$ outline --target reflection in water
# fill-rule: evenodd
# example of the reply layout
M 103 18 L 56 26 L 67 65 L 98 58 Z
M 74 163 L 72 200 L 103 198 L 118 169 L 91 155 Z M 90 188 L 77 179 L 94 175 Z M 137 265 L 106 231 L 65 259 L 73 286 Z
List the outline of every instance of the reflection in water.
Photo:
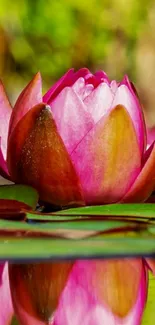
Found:
M 6 262 L 3 266 L 1 263 L 0 268 L 0 325 L 10 325 L 13 313 L 13 309 L 12 304 L 10 292 L 8 274 L 8 266 Z
M 146 264 L 143 259 L 121 259 L 88 260 L 54 262 L 50 263 L 26 264 L 10 264 L 9 269 L 10 285 L 14 310 L 19 324 L 24 325 L 94 325 L 140 325 L 147 297 L 148 271 Z
M 52 324 L 53 313 L 56 309 L 58 305 L 59 300 L 61 293 L 66 285 L 67 279 L 72 268 L 73 262 L 67 262 L 44 263 L 34 264 L 19 264 L 9 265 L 9 269 L 10 285 L 15 313 L 16 313 L 21 324 L 40 324 L 40 322 L 43 324 Z

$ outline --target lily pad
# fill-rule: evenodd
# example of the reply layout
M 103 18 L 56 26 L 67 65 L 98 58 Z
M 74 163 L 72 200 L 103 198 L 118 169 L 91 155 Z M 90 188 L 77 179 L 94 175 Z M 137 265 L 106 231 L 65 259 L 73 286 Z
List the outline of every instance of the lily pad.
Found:
M 151 218 L 155 218 L 155 204 L 151 203 L 141 203 L 137 204 L 114 204 L 98 206 L 91 206 L 76 208 L 65 210 L 63 210 L 53 213 L 55 215 L 65 215 L 69 216 L 74 215 L 72 216 L 85 215 L 89 216 L 92 215 L 97 216 L 101 215 L 112 216 L 125 216 L 144 217 L 149 219 Z
M 0 186 L 0 199 L 7 200 L 11 200 L 10 203 L 9 205 L 8 203 L 8 209 L 12 209 L 13 207 L 13 201 L 20 202 L 21 202 L 25 204 L 33 209 L 35 209 L 36 205 L 38 201 L 38 195 L 37 191 L 33 188 L 29 186 L 23 185 L 2 185 L 4 186 Z M 0 205 L 0 210 L 2 206 L 3 205 Z M 16 202 L 14 205 L 17 204 Z
M 103 221 L 87 220 L 83 220 L 77 221 L 79 220 L 64 222 L 56 222 L 50 223 L 52 222 L 40 223 L 21 223 L 13 221 L 6 221 L 0 220 L 0 235 L 2 236 L 13 235 L 19 238 L 24 236 L 31 237 L 50 237 L 69 238 L 73 239 L 90 237 L 95 235 L 113 232 L 118 232 L 124 231 L 122 232 L 134 231 L 139 233 L 141 231 L 147 231 L 148 225 L 143 223 L 139 224 L 132 222 L 125 222 L 115 220 L 111 221 L 101 220 Z
M 154 204 L 113 204 L 115 205 L 79 208 L 60 211 L 56 213 L 46 214 L 42 214 L 31 211 L 26 211 L 27 222 L 8 221 L 0 220 L 0 260 L 40 260 L 78 258 L 96 258 L 130 256 L 151 256 L 155 254 L 155 231 L 154 218 L 155 214 L 154 209 Z

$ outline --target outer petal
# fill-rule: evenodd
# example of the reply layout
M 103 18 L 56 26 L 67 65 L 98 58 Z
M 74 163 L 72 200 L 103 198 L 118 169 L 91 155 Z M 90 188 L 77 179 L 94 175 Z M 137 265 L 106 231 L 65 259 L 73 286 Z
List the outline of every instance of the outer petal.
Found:
M 8 275 L 8 266 L 6 262 L 5 265 L 0 265 L 0 303 L 1 307 L 0 314 L 0 325 L 6 325 L 10 324 L 12 317 L 14 312 L 13 311 L 12 303 L 11 299 L 9 282 Z
M 77 80 L 82 77 L 83 78 L 89 73 L 90 73 L 88 69 L 87 68 L 83 68 L 81 69 L 75 73 L 74 74 L 74 69 L 71 69 L 63 76 L 49 89 L 45 95 L 44 94 L 43 101 L 44 103 L 48 103 L 50 106 L 52 103 L 52 102 L 62 90 L 66 87 L 72 86 L 76 81 Z
M 147 131 L 147 145 L 150 146 L 155 140 L 155 127 L 151 128 L 148 128 Z
M 64 288 L 67 281 L 68 276 L 71 270 L 73 262 L 69 261 L 65 262 L 42 263 L 34 264 L 17 264 L 9 265 L 9 273 L 11 292 L 13 304 L 16 316 L 20 323 L 20 324 L 29 325 L 53 324 L 52 320 L 54 311 L 57 307 L 60 296 Z
M 113 107 L 119 104 L 124 105 L 128 111 L 133 121 L 134 126 L 136 131 L 141 152 L 143 153 L 144 149 L 145 141 L 145 127 L 143 113 L 138 99 L 133 91 L 131 86 L 127 77 L 125 76 L 124 80 L 123 80 L 118 88 L 114 99 L 113 106 Z
M 92 84 L 95 89 L 100 83 L 100 80 L 97 78 L 91 73 L 90 73 L 86 75 L 85 78 L 85 83 L 88 84 Z
M 11 116 L 9 130 L 9 135 L 10 135 L 21 118 L 34 106 L 42 102 L 42 88 L 41 77 L 40 73 L 37 73 L 29 84 L 27 85 L 18 98 L 15 105 Z
M 100 70 L 98 71 L 93 75 L 99 80 L 100 83 L 104 81 L 106 81 L 109 85 L 110 83 L 110 81 L 107 75 L 104 71 Z
M 72 82 L 72 81 L 74 74 L 74 69 L 70 69 L 67 73 L 58 80 L 47 92 L 43 97 L 43 101 L 44 103 L 48 103 L 50 105 L 55 97 L 59 94 L 64 87 L 69 86 Z
M 145 258 L 147 264 L 149 268 L 155 277 L 155 259 L 153 258 Z
M 81 323 L 84 325 L 139 325 L 142 317 L 147 295 L 147 274 L 144 266 L 142 260 L 126 259 L 122 260 L 84 261 L 78 261 L 75 265 L 60 301 L 55 317 L 54 325 L 78 325 Z M 72 313 L 75 309 L 76 313 Z
M 153 144 L 152 147 L 152 152 L 149 147 L 148 151 L 151 153 L 150 154 L 141 171 L 134 183 L 126 194 L 122 199 L 121 202 L 128 203 L 126 202 L 132 203 L 136 202 L 138 203 L 146 201 L 149 197 L 153 191 L 155 187 L 155 144 Z M 146 155 L 147 157 L 147 152 Z
M 87 134 L 74 151 L 71 156 L 73 162 L 79 176 L 84 191 L 85 201 L 89 204 L 99 204 L 116 202 L 121 199 L 131 186 L 138 174 L 140 170 L 141 161 L 139 149 L 135 132 L 131 119 L 126 110 L 121 106 L 117 106 L 110 114 L 99 121 L 91 131 Z
M 72 88 L 66 87 L 57 97 L 53 103 L 51 107 L 53 116 L 57 126 L 59 132 L 69 153 L 71 153 L 80 141 L 93 126 L 94 125 L 93 120 L 90 114 L 86 110 L 86 108 L 83 103 L 77 95 Z
M 82 68 L 78 70 L 74 75 L 73 82 L 74 82 L 80 78 L 83 77 L 84 78 L 89 74 L 91 74 L 89 70 L 86 68 Z
M 6 158 L 7 144 L 8 130 L 10 117 L 12 112 L 12 108 L 10 103 L 5 92 L 4 86 L 3 85 L 1 81 L 0 82 L 0 121 L 1 121 L 0 125 L 0 129 L 1 145 L 2 152 L 4 159 Z
M 31 109 L 21 120 L 17 125 L 12 134 L 9 140 L 8 147 L 8 165 L 9 171 L 13 180 L 18 183 L 29 184 L 38 190 L 41 199 L 56 205 L 83 204 L 81 189 L 77 175 L 61 138 L 59 135 L 49 107 L 44 104 L 40 104 Z

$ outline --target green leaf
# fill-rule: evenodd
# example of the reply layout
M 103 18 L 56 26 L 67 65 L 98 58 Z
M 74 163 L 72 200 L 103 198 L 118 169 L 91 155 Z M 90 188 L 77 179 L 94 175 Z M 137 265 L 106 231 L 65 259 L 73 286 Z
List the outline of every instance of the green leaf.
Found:
M 87 220 L 91 219 L 90 218 L 90 216 L 85 216 L 84 214 L 84 217 L 80 215 L 74 216 L 66 214 L 65 216 L 61 215 L 60 216 L 58 211 L 58 214 L 52 213 L 42 213 L 34 212 L 30 212 L 26 214 L 26 216 L 28 220 L 32 220 L 36 222 L 39 221 L 39 222 L 44 221 L 42 222 L 48 221 L 46 222 L 61 221 L 67 221 L 80 220 L 84 218 Z M 67 211 L 69 211 L 68 209 Z
M 139 222 L 151 222 L 153 225 L 155 222 L 155 205 L 151 203 L 143 204 L 117 204 L 97 206 L 90 206 L 63 210 L 51 213 L 37 213 L 35 212 L 27 213 L 27 219 L 31 220 L 40 221 L 46 221 L 50 222 L 57 221 L 82 220 L 80 219 L 91 220 L 113 220 L 126 221 L 124 220 Z
M 142 320 L 142 325 L 152 325 L 153 323 L 154 318 L 155 314 L 155 277 L 150 271 L 149 274 L 149 279 L 148 286 L 149 284 L 148 290 L 148 294 L 146 306 Z
M 98 206 L 90 206 L 65 210 L 63 210 L 53 213 L 55 215 L 65 215 L 69 216 L 74 215 L 76 216 L 81 215 L 86 215 L 88 216 L 93 215 L 100 216 L 104 215 L 109 216 L 123 216 L 144 217 L 149 219 L 151 218 L 155 218 L 155 204 L 153 203 L 141 203 L 137 204 L 114 204 Z
M 83 258 L 131 256 L 149 256 L 155 252 L 155 237 L 154 216 L 155 214 L 153 210 L 154 204 L 118 204 L 114 205 L 95 207 L 87 207 L 61 211 L 51 214 L 38 214 L 35 212 L 27 213 L 28 223 L 2 220 L 0 220 L 0 259 L 20 260 L 39 259 L 45 259 Z M 39 220 L 36 222 L 38 216 Z
M 77 220 L 65 222 L 66 221 L 60 221 L 40 223 L 21 223 L 14 221 L 0 220 L 0 234 L 5 236 L 11 233 L 15 236 L 27 236 L 31 237 L 36 236 L 53 236 L 65 238 L 70 238 L 75 239 L 80 238 L 84 238 L 92 236 L 103 233 L 115 232 L 119 232 L 123 231 L 124 232 L 135 231 L 135 233 L 146 232 L 148 225 L 143 224 L 138 224 L 133 222 L 111 221 L 101 220 L 103 221 L 97 220 Z
M 0 199 L 7 199 L 14 200 L 25 203 L 26 204 L 32 208 L 35 208 L 38 201 L 38 195 L 37 191 L 33 188 L 29 186 L 23 185 L 2 185 L 4 186 L 0 186 Z
M 134 231 L 136 235 L 136 233 L 146 233 L 147 235 L 151 233 L 151 237 L 155 237 L 155 231 L 154 226 L 150 223 L 141 222 L 137 222 L 125 220 L 121 221 L 116 219 L 114 220 L 87 219 L 83 218 L 77 219 L 72 218 L 72 220 L 62 220 L 60 217 L 59 220 L 54 220 L 50 222 L 37 222 L 21 223 L 13 221 L 0 220 L 0 233 L 5 235 L 10 232 L 16 235 L 16 232 L 18 234 L 29 236 L 33 236 L 38 234 L 39 236 L 43 235 L 52 236 L 57 236 L 65 238 L 85 238 L 97 234 L 103 234 L 112 232 L 112 233 L 116 232 L 120 233 L 121 231 L 127 233 L 130 231 Z M 29 215 L 29 213 L 26 214 Z
M 70 214 L 70 212 L 61 214 L 61 213 L 57 212 L 57 215 L 55 212 L 51 213 L 39 213 L 31 211 L 31 212 L 26 213 L 26 215 L 28 220 L 32 220 L 36 222 L 45 222 L 62 221 L 85 220 L 110 220 L 117 221 L 115 220 L 123 221 L 127 220 L 128 221 L 145 222 L 151 219 L 151 222 L 154 223 L 152 216 L 150 219 L 147 217 L 141 216 L 143 217 L 137 216 L 118 215 L 90 214 L 91 215 L 83 214 Z M 68 210 L 63 210 L 66 211 L 70 211 Z
M 84 258 L 97 257 L 118 256 L 151 255 L 155 250 L 155 237 L 149 234 L 146 227 L 133 223 L 113 221 L 81 221 L 77 221 L 45 223 L 32 223 L 28 224 L 23 222 L 8 221 L 0 220 L 0 231 L 1 235 L 0 240 L 0 259 L 15 259 L 19 260 L 24 259 L 39 259 L 72 258 Z M 112 237 L 115 233 L 116 238 Z

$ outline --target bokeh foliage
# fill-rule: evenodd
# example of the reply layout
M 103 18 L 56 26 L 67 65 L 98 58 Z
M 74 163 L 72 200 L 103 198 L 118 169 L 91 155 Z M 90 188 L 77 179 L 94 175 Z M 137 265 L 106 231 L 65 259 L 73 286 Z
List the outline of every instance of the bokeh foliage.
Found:
M 128 73 L 132 79 L 136 80 L 136 57 L 137 45 L 142 36 L 149 19 L 149 13 L 154 11 L 153 4 L 153 0 L 144 1 L 144 0 L 131 1 L 121 0 L 49 0 L 27 0 L 23 1 L 17 0 L 14 1 L 6 0 L 1 2 L 0 9 L 0 73 L 1 77 L 5 82 L 10 93 L 14 99 L 21 88 L 31 77 L 36 71 L 41 70 L 45 83 L 45 88 L 61 76 L 71 65 L 77 69 L 83 66 L 88 66 L 91 70 L 104 69 L 109 73 L 111 78 L 121 78 L 123 73 Z

